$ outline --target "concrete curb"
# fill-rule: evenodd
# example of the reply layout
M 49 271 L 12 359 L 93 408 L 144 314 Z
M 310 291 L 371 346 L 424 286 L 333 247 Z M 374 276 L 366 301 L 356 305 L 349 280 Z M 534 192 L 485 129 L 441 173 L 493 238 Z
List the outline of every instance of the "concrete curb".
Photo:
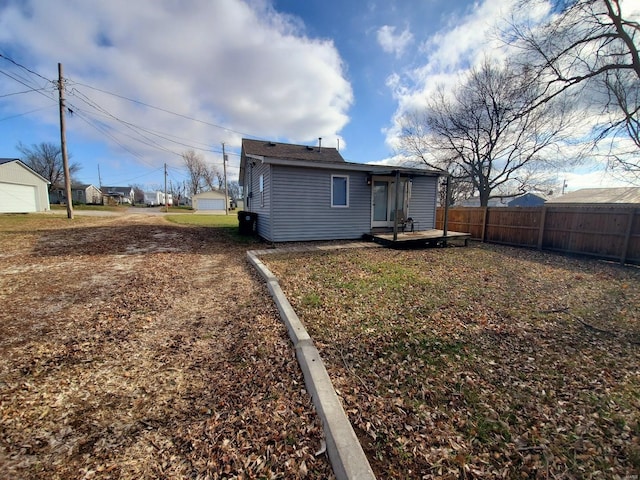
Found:
M 338 480 L 375 480 L 375 476 L 371 468 L 360 443 L 339 400 L 320 355 L 308 333 L 279 286 L 278 280 L 257 256 L 272 253 L 282 253 L 275 250 L 247 251 L 248 259 L 265 280 L 293 343 L 298 361 L 303 372 L 306 388 L 311 394 L 314 405 L 320 416 L 325 434 L 328 454 L 335 475 Z M 316 248 L 294 249 L 298 251 L 318 250 Z M 328 249 L 339 248 L 334 246 Z

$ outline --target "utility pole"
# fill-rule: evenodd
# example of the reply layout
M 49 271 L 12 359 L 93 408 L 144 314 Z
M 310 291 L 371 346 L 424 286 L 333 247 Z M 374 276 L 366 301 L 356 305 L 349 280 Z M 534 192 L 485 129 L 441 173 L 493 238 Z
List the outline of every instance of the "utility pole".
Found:
M 225 215 L 228 215 L 229 207 L 228 192 L 227 181 L 226 166 L 227 160 L 227 156 L 225 152 L 225 145 L 222 141 L 223 163 L 224 186 L 225 198 Z
M 98 169 L 99 183 L 99 187 L 101 190 L 102 186 L 102 182 L 101 178 L 100 167 L 98 163 Z
M 168 212 L 168 205 L 167 186 L 167 166 L 165 162 L 164 165 L 164 194 L 165 208 L 165 212 Z
M 58 82 L 59 100 L 60 133 L 61 141 L 61 151 L 63 163 L 63 168 L 65 180 L 65 188 L 67 200 L 67 213 L 68 219 L 73 219 L 72 194 L 67 152 L 66 147 L 65 118 L 64 109 L 65 111 L 64 96 L 63 69 L 61 63 L 58 63 L 58 68 L 59 78 Z

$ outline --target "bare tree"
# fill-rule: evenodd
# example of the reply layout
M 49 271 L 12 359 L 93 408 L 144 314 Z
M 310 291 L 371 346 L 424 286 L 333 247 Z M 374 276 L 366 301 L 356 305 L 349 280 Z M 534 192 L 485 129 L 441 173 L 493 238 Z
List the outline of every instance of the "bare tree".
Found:
M 49 191 L 59 187 L 64 184 L 64 170 L 61 149 L 59 145 L 52 143 L 43 142 L 39 144 L 33 144 L 29 147 L 21 143 L 17 144 L 17 148 L 23 155 L 22 161 L 33 170 L 50 182 Z M 81 168 L 79 164 L 73 162 L 69 164 L 69 172 L 72 178 Z
M 593 122 L 590 134 L 594 154 L 603 149 L 612 167 L 619 167 L 640 176 L 640 86 L 640 56 L 637 49 L 640 44 L 640 17 L 631 18 L 632 2 L 619 0 L 577 0 L 569 2 L 559 2 L 559 11 L 553 12 L 546 24 L 538 25 L 513 21 L 506 36 L 507 42 L 522 48 L 524 62 L 531 66 L 533 75 L 545 85 L 533 106 L 535 108 L 561 95 L 582 90 L 581 101 L 587 103 L 592 109 Z M 529 10 L 546 5 L 547 0 L 522 0 L 519 8 Z
M 189 194 L 194 195 L 204 190 L 213 190 L 222 186 L 221 175 L 218 170 L 213 166 L 209 166 L 201 155 L 192 150 L 188 150 L 181 154 L 189 174 L 188 183 Z
M 208 172 L 207 167 L 202 156 L 198 154 L 193 150 L 187 150 L 181 155 L 187 168 L 189 176 L 188 181 L 188 187 L 191 195 L 195 195 L 200 192 L 206 183 Z
M 241 188 L 238 181 L 232 181 L 228 182 L 228 189 L 230 198 L 234 200 L 240 199 L 242 197 L 242 193 Z
M 144 189 L 142 185 L 138 184 L 130 184 L 131 188 L 133 188 L 134 192 L 134 203 L 139 204 L 144 204 L 145 200 Z
M 223 176 L 217 168 L 213 166 L 205 166 L 205 174 L 204 181 L 207 186 L 210 190 L 221 189 L 223 188 Z
M 558 154 L 557 146 L 562 140 L 562 133 L 566 124 L 565 107 L 558 102 L 549 102 L 537 109 L 530 108 L 538 95 L 537 87 L 525 70 L 513 71 L 507 66 L 493 65 L 487 59 L 479 69 L 472 69 L 467 79 L 450 94 L 441 87 L 429 101 L 425 110 L 405 116 L 401 144 L 405 153 L 420 160 L 430 167 L 447 171 L 461 191 L 470 188 L 479 195 L 481 205 L 486 207 L 490 198 L 507 197 L 537 189 L 540 181 L 540 171 L 552 165 Z

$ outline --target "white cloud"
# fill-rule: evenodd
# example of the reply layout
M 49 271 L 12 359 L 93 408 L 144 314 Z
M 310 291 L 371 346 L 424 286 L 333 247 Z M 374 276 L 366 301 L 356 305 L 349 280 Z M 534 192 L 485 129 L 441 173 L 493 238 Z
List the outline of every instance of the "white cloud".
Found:
M 401 57 L 406 49 L 413 41 L 413 36 L 408 28 L 397 35 L 395 33 L 396 27 L 394 26 L 384 25 L 377 30 L 377 40 L 382 49 L 387 53 L 392 53 L 397 57 Z
M 398 146 L 398 136 L 401 129 L 400 122 L 405 113 L 422 107 L 439 85 L 452 86 L 473 66 L 478 65 L 485 56 L 500 58 L 505 54 L 501 49 L 502 45 L 495 34 L 496 22 L 504 17 L 515 2 L 514 0 L 486 0 L 481 3 L 474 3 L 470 10 L 463 14 L 450 17 L 443 28 L 421 43 L 420 50 L 426 59 L 423 63 L 395 73 L 388 78 L 387 84 L 391 89 L 398 105 L 390 126 L 382 131 L 386 134 L 386 143 L 392 150 Z
M 303 34 L 299 20 L 276 12 L 267 1 L 199 0 L 185 2 L 146 0 L 71 0 L 56 3 L 45 0 L 9 1 L 0 6 L 0 50 L 49 77 L 56 78 L 56 62 L 64 63 L 65 77 L 70 79 L 68 101 L 76 107 L 77 118 L 83 115 L 106 122 L 110 133 L 129 148 L 142 154 L 145 162 L 159 166 L 166 160 L 179 164 L 180 158 L 157 149 L 147 147 L 124 136 L 121 131 L 135 137 L 137 133 L 98 113 L 85 102 L 80 92 L 118 118 L 151 130 L 179 136 L 185 144 L 219 147 L 221 140 L 237 146 L 241 135 L 144 107 L 73 83 L 79 82 L 251 135 L 297 142 L 312 142 L 322 135 L 329 146 L 349 120 L 348 112 L 353 102 L 352 88 L 345 74 L 343 61 L 332 40 L 308 38 Z M 84 134 L 106 139 L 85 123 L 72 118 L 68 128 L 82 130 Z M 179 153 L 187 147 L 169 143 L 148 133 L 149 141 Z M 24 95 L 14 109 L 25 112 L 26 101 L 37 105 L 48 100 L 32 94 L 25 102 Z M 11 85 L 11 80 L 1 78 L 0 85 Z M 54 111 L 45 120 L 55 122 Z

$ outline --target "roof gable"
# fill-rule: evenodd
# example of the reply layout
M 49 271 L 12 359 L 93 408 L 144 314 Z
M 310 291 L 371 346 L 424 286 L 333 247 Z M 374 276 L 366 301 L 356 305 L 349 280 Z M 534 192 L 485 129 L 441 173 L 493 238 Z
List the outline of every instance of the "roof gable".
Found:
M 5 158 L 0 158 L 0 165 L 1 165 L 7 164 L 15 162 L 18 166 L 19 165 L 28 171 L 32 174 L 36 176 L 40 179 L 48 184 L 50 184 L 49 180 L 48 180 L 31 168 L 19 159 Z

